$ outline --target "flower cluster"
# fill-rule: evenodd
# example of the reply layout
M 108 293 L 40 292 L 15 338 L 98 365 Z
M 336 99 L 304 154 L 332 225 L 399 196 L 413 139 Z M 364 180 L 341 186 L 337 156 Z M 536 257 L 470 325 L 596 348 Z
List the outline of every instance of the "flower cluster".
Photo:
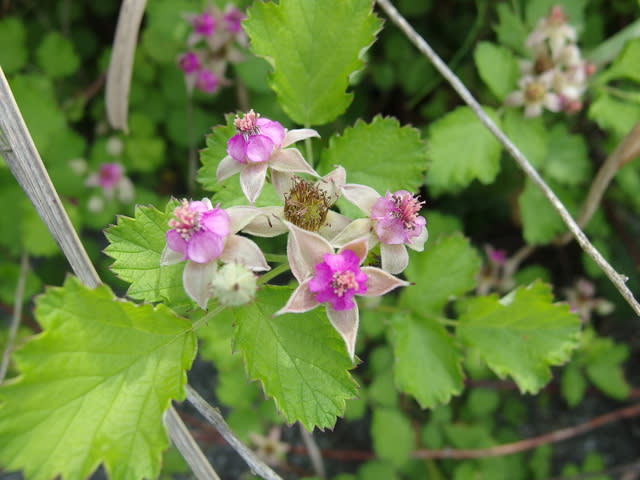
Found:
M 178 65 L 184 73 L 187 89 L 191 92 L 194 88 L 205 93 L 214 93 L 222 86 L 230 82 L 224 77 L 228 62 L 240 62 L 244 57 L 235 45 L 246 46 L 247 40 L 246 35 L 242 29 L 241 22 L 245 17 L 244 12 L 229 4 L 223 12 L 212 6 L 199 14 L 184 14 L 185 19 L 191 26 L 192 30 L 188 38 L 187 43 L 189 50 L 181 54 L 178 59 Z
M 381 194 L 369 186 L 346 183 L 347 172 L 340 165 L 322 178 L 292 145 L 297 141 L 320 136 L 314 129 L 287 130 L 278 122 L 263 118 L 252 110 L 235 118 L 236 134 L 227 141 L 227 156 L 220 160 L 216 173 L 219 181 L 239 173 L 241 188 L 250 205 L 224 209 L 206 199 L 191 202 L 184 200 L 174 210 L 167 234 L 167 243 L 161 259 L 162 265 L 186 261 L 183 277 L 185 291 L 204 309 L 212 296 L 224 305 L 233 306 L 252 301 L 257 285 L 254 273 L 270 269 L 263 254 L 254 242 L 237 232 L 266 238 L 288 233 L 287 248 L 288 265 L 298 284 L 287 302 L 275 315 L 306 312 L 323 304 L 329 320 L 344 340 L 349 354 L 353 359 L 359 318 L 356 296 L 379 296 L 409 283 L 394 276 L 405 270 L 409 260 L 407 248 L 421 251 L 427 238 L 426 219 L 419 214 L 424 202 L 406 190 Z M 356 205 L 363 213 L 363 218 L 353 220 L 331 209 L 340 196 Z M 254 206 L 267 181 L 273 185 L 281 200 L 281 204 L 264 207 Z M 372 249 L 379 247 L 380 267 L 366 264 Z
M 582 96 L 586 89 L 588 77 L 595 72 L 595 66 L 582 59 L 580 48 L 576 45 L 576 30 L 568 22 L 563 10 L 560 6 L 554 6 L 544 18 L 540 19 L 535 28 L 527 38 L 526 45 L 532 53 L 532 58 L 520 62 L 521 77 L 518 83 L 519 89 L 506 97 L 505 103 L 510 106 L 524 106 L 526 117 L 540 116 L 544 108 L 553 112 L 564 111 L 568 113 L 574 113 L 582 109 Z

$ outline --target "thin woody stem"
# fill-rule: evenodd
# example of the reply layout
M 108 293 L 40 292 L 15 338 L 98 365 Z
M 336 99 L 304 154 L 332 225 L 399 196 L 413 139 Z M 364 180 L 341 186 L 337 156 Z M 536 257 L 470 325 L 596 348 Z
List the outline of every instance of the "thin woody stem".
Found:
M 376 0 L 377 3 L 423 55 L 427 57 L 471 109 L 490 132 L 499 140 L 529 178 L 542 192 L 560 216 L 581 247 L 596 263 L 608 277 L 637 315 L 640 316 L 640 305 L 626 285 L 627 277 L 618 273 L 591 243 L 562 203 L 523 154 L 483 110 L 478 102 L 460 80 L 447 66 L 424 39 L 417 33 L 388 0 Z
M 640 404 L 639 404 L 617 410 L 590 420 L 582 424 L 558 430 L 545 434 L 519 441 L 486 448 L 472 449 L 452 449 L 430 450 L 420 450 L 413 452 L 412 458 L 427 459 L 443 458 L 456 459 L 467 459 L 493 457 L 508 455 L 536 448 L 541 445 L 559 442 L 585 433 L 612 422 L 640 415 Z
M 638 122 L 616 148 L 607 158 L 601 167 L 592 183 L 591 187 L 577 220 L 578 225 L 582 227 L 586 226 L 600 204 L 605 191 L 619 169 L 640 153 L 640 122 Z M 568 243 L 571 239 L 570 233 L 567 233 L 558 239 L 557 243 L 561 245 Z

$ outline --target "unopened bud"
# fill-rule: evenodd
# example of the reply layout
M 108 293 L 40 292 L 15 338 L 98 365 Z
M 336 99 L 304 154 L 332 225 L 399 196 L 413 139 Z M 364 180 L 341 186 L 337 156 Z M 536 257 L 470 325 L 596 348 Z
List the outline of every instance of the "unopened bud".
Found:
M 211 288 L 212 294 L 222 305 L 229 306 L 238 306 L 246 304 L 254 299 L 257 288 L 256 276 L 244 266 L 233 263 L 228 263 L 217 270 L 211 281 Z

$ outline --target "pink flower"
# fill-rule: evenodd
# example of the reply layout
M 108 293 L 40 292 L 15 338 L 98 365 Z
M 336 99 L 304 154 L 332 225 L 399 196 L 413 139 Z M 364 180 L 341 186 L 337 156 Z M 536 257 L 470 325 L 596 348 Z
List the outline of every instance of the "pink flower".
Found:
M 105 163 L 100 165 L 97 180 L 97 184 L 105 190 L 114 189 L 123 176 L 124 170 L 121 164 L 117 163 Z
M 324 302 L 328 318 L 345 342 L 349 354 L 352 359 L 355 353 L 355 344 L 359 321 L 358 305 L 353 299 L 354 295 L 380 296 L 398 287 L 410 284 L 378 268 L 372 267 L 359 267 L 367 255 L 367 237 L 361 238 L 347 244 L 336 252 L 326 239 L 315 233 L 307 231 L 287 222 L 290 233 L 288 238 L 287 253 L 292 273 L 299 283 L 284 307 L 275 314 L 307 312 Z
M 244 13 L 240 10 L 230 5 L 229 5 L 224 13 L 223 17 L 227 30 L 235 34 L 242 32 L 242 28 L 241 21 L 246 17 Z
M 250 239 L 235 234 L 261 213 L 253 207 L 240 206 L 223 209 L 213 206 L 208 198 L 201 201 L 183 201 L 174 211 L 174 218 L 169 221 L 170 230 L 166 234 L 167 243 L 160 259 L 161 265 L 170 265 L 187 260 L 183 273 L 183 284 L 186 292 L 202 309 L 206 308 L 208 300 L 213 294 L 211 284 L 218 267 L 218 261 L 242 265 L 253 272 L 265 271 L 270 269 L 259 247 Z
M 303 139 L 320 136 L 314 129 L 301 129 L 288 131 L 278 122 L 262 118 L 252 110 L 241 118 L 237 117 L 234 123 L 238 132 L 228 141 L 227 150 L 228 155 L 220 161 L 216 174 L 219 182 L 239 172 L 242 189 L 249 202 L 254 203 L 261 192 L 264 185 L 267 169 L 271 168 L 272 182 L 278 181 L 277 177 L 283 173 L 301 172 L 319 176 L 307 162 L 296 148 L 283 148 Z
M 345 250 L 336 254 L 325 253 L 323 257 L 324 261 L 315 266 L 315 274 L 308 283 L 309 289 L 314 294 L 316 301 L 320 303 L 328 302 L 335 311 L 352 310 L 355 306 L 353 299 L 355 294 L 364 294 L 367 290 L 367 275 L 359 268 L 360 260 L 353 250 Z
M 178 60 L 178 64 L 185 74 L 193 73 L 198 71 L 201 67 L 200 61 L 196 53 L 192 52 L 186 52 L 180 56 Z
M 345 197 L 357 206 L 366 214 L 369 218 L 358 219 L 352 222 L 330 241 L 335 246 L 340 247 L 364 235 L 369 235 L 369 248 L 380 242 L 382 269 L 390 273 L 395 274 L 402 272 L 408 265 L 408 255 L 405 246 L 417 251 L 422 251 L 428 236 L 425 218 L 418 215 L 423 202 L 409 192 L 402 190 L 392 193 L 388 192 L 382 197 L 371 187 L 355 184 L 347 184 L 342 186 L 342 191 Z
M 174 227 L 166 233 L 168 248 L 183 255 L 181 260 L 190 260 L 197 263 L 205 263 L 219 257 L 224 247 L 226 237 L 230 234 L 230 220 L 228 214 L 220 208 L 212 208 L 210 201 L 205 200 L 189 202 L 183 200 L 180 206 L 174 209 L 174 219 L 169 220 L 169 226 Z
M 114 162 L 112 163 L 105 163 L 101 164 L 97 172 L 88 176 L 84 185 L 91 187 L 100 187 L 106 199 L 110 200 L 115 196 L 122 202 L 127 203 L 133 200 L 134 194 L 134 188 L 130 179 L 124 175 L 124 167 L 119 163 Z M 102 208 L 92 210 L 97 211 Z
M 419 237 L 425 231 L 426 220 L 418 214 L 424 202 L 421 202 L 408 191 L 401 190 L 392 194 L 388 191 L 385 196 L 376 200 L 371 210 L 371 218 L 374 222 L 374 228 L 378 237 L 382 243 L 393 245 L 402 244 L 408 244 L 412 243 L 414 238 Z
M 206 93 L 212 93 L 216 91 L 219 85 L 219 81 L 216 75 L 212 72 L 205 69 L 203 69 L 197 72 L 195 83 L 195 87 L 199 90 Z
M 205 12 L 201 14 L 196 16 L 192 20 L 192 27 L 194 28 L 194 32 L 200 35 L 205 36 L 210 36 L 214 33 L 215 29 L 215 21 L 213 16 L 209 12 Z

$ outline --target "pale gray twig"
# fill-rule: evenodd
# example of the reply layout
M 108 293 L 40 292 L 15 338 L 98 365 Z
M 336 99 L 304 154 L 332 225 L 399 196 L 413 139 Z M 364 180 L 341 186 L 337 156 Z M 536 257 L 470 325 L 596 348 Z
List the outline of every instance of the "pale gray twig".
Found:
M 312 432 L 307 431 L 301 423 L 299 423 L 299 428 L 303 441 L 305 445 L 315 472 L 316 476 L 323 480 L 326 479 L 326 472 L 323 461 L 321 452 L 313 436 Z
M 13 345 L 20 322 L 24 297 L 24 292 L 27 275 L 29 271 L 29 265 L 27 252 L 23 252 L 21 258 L 19 275 L 14 297 L 14 306 L 12 318 L 7 338 L 7 342 L 5 347 L 0 365 L 0 384 L 2 384 L 6 375 L 8 369 L 11 353 L 13 349 Z
M 140 24 L 145 10 L 146 0 L 123 0 L 120 10 L 106 82 L 106 107 L 108 120 L 113 128 L 127 131 L 127 121 L 130 89 L 134 57 Z
M 0 131 L 4 132 L 3 142 L 7 143 L 3 156 L 9 168 L 20 184 L 65 255 L 74 272 L 85 285 L 94 288 L 101 283 L 97 273 L 76 233 L 52 183 L 20 113 L 3 71 L 0 66 Z M 206 471 L 207 467 L 199 464 L 204 456 L 194 453 L 184 460 L 197 462 L 189 465 L 193 471 Z M 175 443 L 183 433 L 173 429 L 173 422 L 167 432 Z M 198 449 L 197 445 L 193 442 L 185 446 L 185 449 Z
M 259 458 L 256 454 L 239 440 L 227 424 L 218 410 L 210 405 L 188 384 L 186 388 L 187 399 L 209 423 L 213 425 L 227 442 L 247 463 L 254 474 L 259 476 L 266 480 L 282 480 L 282 478 Z
M 607 188 L 617 172 L 622 166 L 640 153 L 640 122 L 638 122 L 630 131 L 603 163 L 592 183 L 588 194 L 577 220 L 578 225 L 583 228 L 587 225 L 598 207 Z M 562 245 L 568 243 L 571 239 L 570 233 L 567 233 L 558 239 L 557 243 Z
M 627 277 L 618 273 L 591 243 L 562 203 L 523 154 L 507 136 L 502 132 L 485 112 L 477 101 L 455 74 L 446 65 L 423 38 L 417 33 L 388 0 L 375 0 L 378 4 L 422 54 L 426 56 L 460 96 L 469 106 L 486 128 L 499 140 L 529 178 L 542 192 L 560 216 L 581 247 L 596 263 L 609 278 L 634 311 L 640 317 L 640 305 L 626 285 Z
M 191 435 L 189 431 L 177 412 L 174 408 L 169 408 L 165 413 L 163 417 L 164 424 L 167 430 L 174 432 L 171 438 L 172 442 L 180 452 L 187 462 L 192 467 L 192 471 L 198 480 L 220 480 L 220 478 L 209 463 Z

